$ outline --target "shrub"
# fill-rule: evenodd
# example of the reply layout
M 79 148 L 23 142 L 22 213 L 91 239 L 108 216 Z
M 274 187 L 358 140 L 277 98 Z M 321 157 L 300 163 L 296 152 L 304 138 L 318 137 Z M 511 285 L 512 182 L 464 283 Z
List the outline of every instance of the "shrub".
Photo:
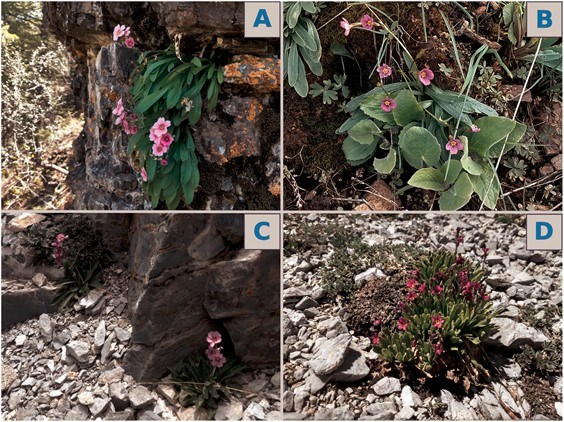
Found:
M 416 368 L 428 377 L 447 374 L 454 379 L 477 380 L 480 373 L 487 374 L 486 370 L 477 360 L 480 353 L 479 345 L 491 328 L 491 319 L 496 315 L 486 291 L 483 272 L 479 265 L 472 263 L 455 253 L 441 251 L 432 253 L 424 259 L 406 282 L 408 290 L 403 302 L 398 305 L 402 308 L 401 315 L 392 327 L 383 329 L 373 336 L 374 348 L 384 360 L 401 368 L 409 366 Z

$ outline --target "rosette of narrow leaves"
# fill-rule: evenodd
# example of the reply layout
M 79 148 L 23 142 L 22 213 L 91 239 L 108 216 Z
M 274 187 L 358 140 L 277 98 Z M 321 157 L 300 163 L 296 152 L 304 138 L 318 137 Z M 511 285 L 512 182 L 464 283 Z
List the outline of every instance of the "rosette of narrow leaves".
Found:
M 129 139 L 128 152 L 136 168 L 146 170 L 147 180 L 143 185 L 154 209 L 163 200 L 169 209 L 177 208 L 181 200 L 188 205 L 193 201 L 194 193 L 199 183 L 200 178 L 191 129 L 200 119 L 204 102 L 206 100 L 209 113 L 216 108 L 220 86 L 223 81 L 223 69 L 210 59 L 195 57 L 189 58 L 184 56 L 178 57 L 173 50 L 145 52 L 140 56 L 137 68 L 133 76 L 133 85 L 131 92 L 135 112 L 138 116 L 138 132 Z M 169 130 L 174 139 L 166 155 L 166 165 L 151 154 L 153 144 L 149 138 L 149 130 L 160 116 L 173 123 Z
M 284 36 L 283 44 L 284 48 L 284 75 L 287 76 L 289 85 L 302 97 L 306 97 L 309 89 L 306 74 L 306 65 L 316 76 L 321 76 L 324 71 L 320 62 L 322 53 L 322 48 L 317 30 L 313 22 L 306 14 L 312 15 L 320 11 L 317 2 L 284 2 L 284 28 L 283 32 Z
M 449 252 L 437 252 L 423 260 L 414 278 L 409 280 L 411 291 L 408 295 L 397 327 L 383 329 L 379 334 L 375 349 L 384 360 L 401 367 L 412 364 L 428 377 L 454 371 L 468 379 L 476 380 L 478 373 L 488 373 L 478 361 L 480 350 L 478 346 L 491 329 L 491 320 L 496 314 L 488 297 L 485 293 L 484 276 L 480 267 Z
M 230 358 L 221 368 L 213 367 L 209 359 L 199 354 L 195 354 L 188 357 L 171 369 L 171 380 L 177 391 L 177 399 L 184 405 L 193 405 L 199 409 L 205 409 L 209 418 L 211 419 L 220 402 L 230 400 L 230 395 L 229 388 L 236 387 L 239 385 L 235 382 L 235 377 L 244 371 L 246 367 Z

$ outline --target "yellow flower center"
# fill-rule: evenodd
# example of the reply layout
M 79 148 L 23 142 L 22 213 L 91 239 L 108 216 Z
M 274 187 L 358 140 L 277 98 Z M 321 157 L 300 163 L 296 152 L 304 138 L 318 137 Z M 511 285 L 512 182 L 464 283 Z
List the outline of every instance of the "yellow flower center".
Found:
M 457 142 L 453 140 L 453 141 L 450 142 L 450 144 L 452 147 L 456 147 L 458 144 Z
M 390 101 L 386 100 L 385 103 L 386 106 L 389 106 L 390 105 Z
M 422 78 L 426 78 L 427 76 L 426 72 L 425 71 L 421 71 L 421 76 Z

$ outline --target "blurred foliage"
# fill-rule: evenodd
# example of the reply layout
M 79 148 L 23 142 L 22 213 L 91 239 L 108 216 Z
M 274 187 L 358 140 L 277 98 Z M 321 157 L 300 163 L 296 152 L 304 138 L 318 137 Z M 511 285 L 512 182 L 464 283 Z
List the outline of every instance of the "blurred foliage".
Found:
M 69 57 L 63 45 L 42 30 L 41 4 L 37 2 L 2 2 L 1 18 L 2 36 L 1 66 L 2 84 L 1 88 L 3 121 L 1 133 L 3 139 L 2 176 L 7 179 L 34 180 L 42 162 L 42 153 L 45 149 L 44 143 L 55 130 L 61 126 L 62 119 L 67 118 L 72 110 L 69 70 L 70 68 Z

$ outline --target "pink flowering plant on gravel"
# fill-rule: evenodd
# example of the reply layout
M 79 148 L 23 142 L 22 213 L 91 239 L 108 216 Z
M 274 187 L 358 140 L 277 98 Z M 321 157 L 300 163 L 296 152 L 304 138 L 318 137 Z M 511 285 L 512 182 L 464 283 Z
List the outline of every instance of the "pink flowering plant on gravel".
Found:
M 193 354 L 171 369 L 171 381 L 177 391 L 177 399 L 184 405 L 192 405 L 207 411 L 208 418 L 212 418 L 220 402 L 230 400 L 230 390 L 238 387 L 235 378 L 247 368 L 232 358 L 227 358 L 223 352 L 223 337 L 218 331 L 210 331 L 206 337 L 207 348 L 203 354 Z
M 398 306 L 401 311 L 401 315 L 394 324 L 384 327 L 379 323 L 374 325 L 373 346 L 379 357 L 390 365 L 405 371 L 416 371 L 425 377 L 446 376 L 456 382 L 461 381 L 467 388 L 471 382 L 478 382 L 482 376 L 488 376 L 481 342 L 492 327 L 491 321 L 495 314 L 487 291 L 484 272 L 480 265 L 472 262 L 455 252 L 440 251 L 431 253 L 423 259 L 414 271 L 410 272 L 405 282 L 408 292 Z
M 140 54 L 137 67 L 131 77 L 132 85 L 127 97 L 118 98 L 112 111 L 112 117 L 115 125 L 120 126 L 125 134 L 129 137 L 128 152 L 131 164 L 137 175 L 139 183 L 146 194 L 153 210 L 165 205 L 169 209 L 176 209 L 182 204 L 187 207 L 192 203 L 200 178 L 194 142 L 192 135 L 193 128 L 200 119 L 203 106 L 207 107 L 208 112 L 213 111 L 217 104 L 220 87 L 223 81 L 223 68 L 215 62 L 213 49 L 208 58 L 202 54 L 190 58 L 178 51 L 172 46 L 166 50 L 144 52 Z M 113 37 L 115 42 L 129 48 L 139 48 L 133 34 L 133 29 L 120 24 L 114 28 Z

